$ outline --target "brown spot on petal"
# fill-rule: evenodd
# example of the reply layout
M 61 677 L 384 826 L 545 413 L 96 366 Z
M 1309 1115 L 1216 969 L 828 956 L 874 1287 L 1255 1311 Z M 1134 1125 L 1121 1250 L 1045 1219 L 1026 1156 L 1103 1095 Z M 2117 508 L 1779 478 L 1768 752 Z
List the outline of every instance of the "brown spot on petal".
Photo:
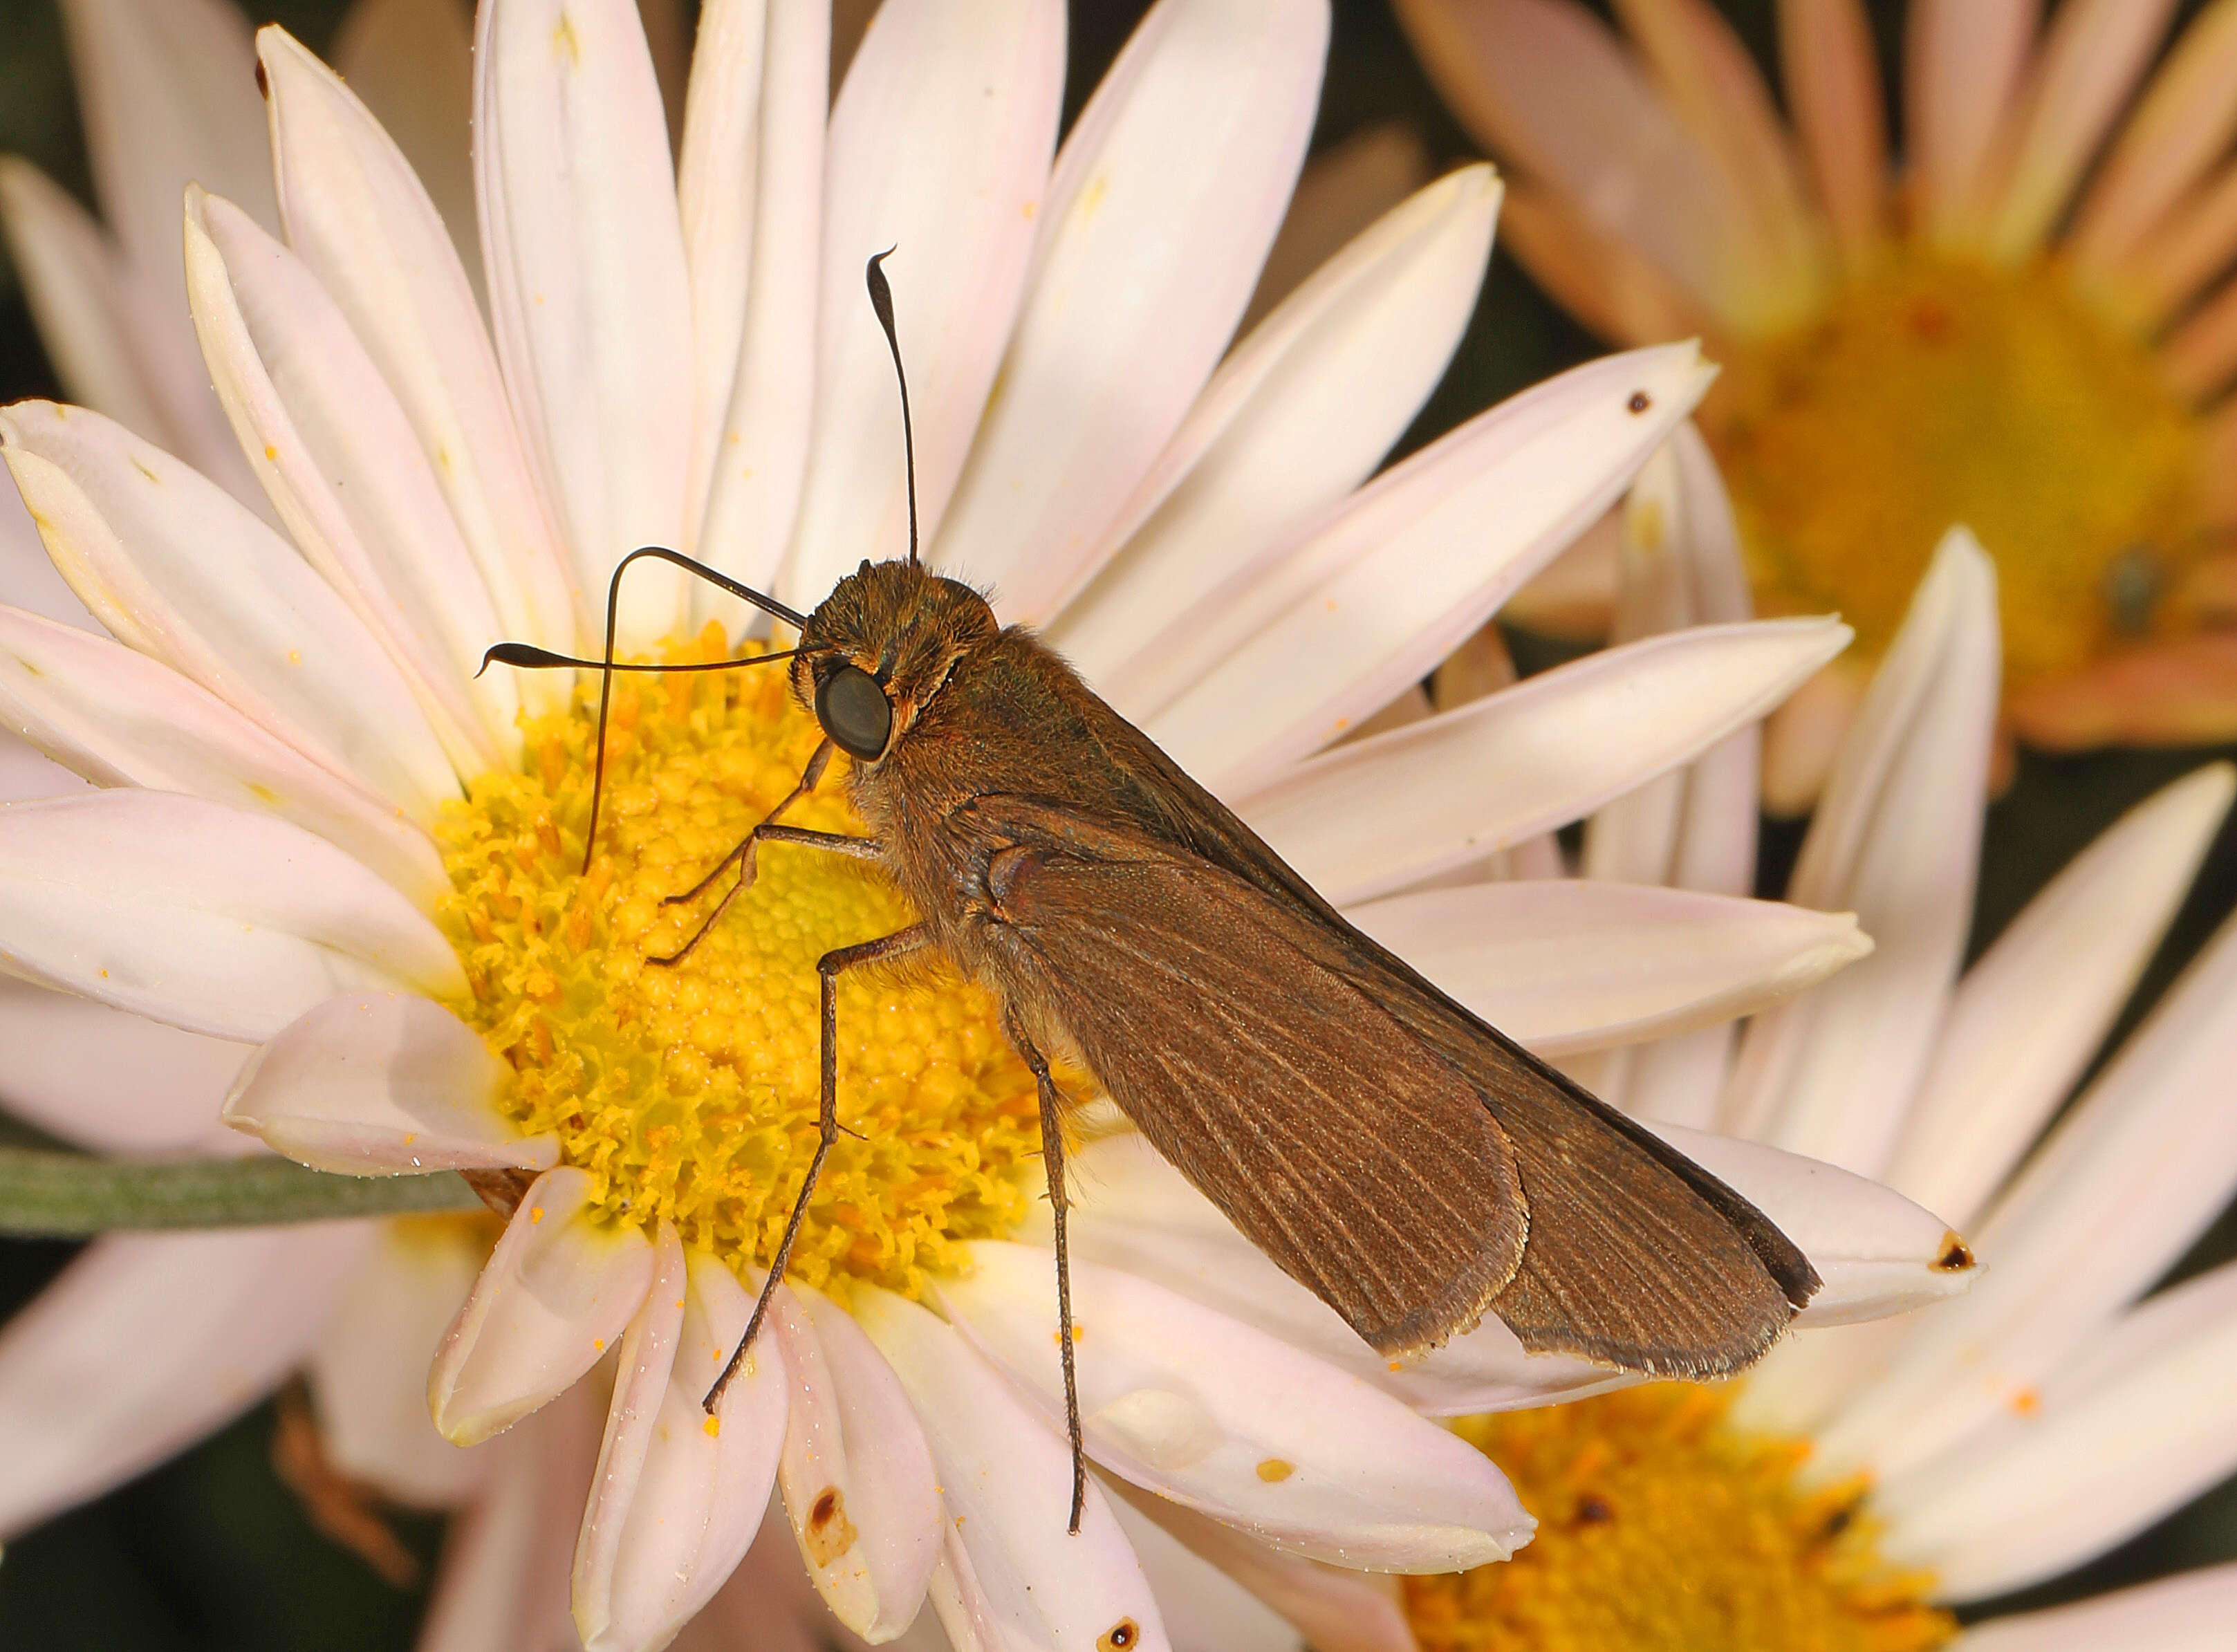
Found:
M 1939 1252 L 1932 1265 L 1937 1271 L 1954 1273 L 1969 1271 L 1976 1265 L 1976 1259 L 1962 1237 L 1953 1230 L 1946 1230 Z
M 801 1533 L 810 1563 L 818 1568 L 828 1566 L 855 1545 L 858 1533 L 845 1512 L 842 1492 L 836 1484 L 827 1485 L 814 1499 Z
M 1127 1618 L 1122 1620 L 1099 1636 L 1097 1644 L 1099 1652 L 1125 1652 L 1139 1644 L 1142 1634 L 1134 1620 Z

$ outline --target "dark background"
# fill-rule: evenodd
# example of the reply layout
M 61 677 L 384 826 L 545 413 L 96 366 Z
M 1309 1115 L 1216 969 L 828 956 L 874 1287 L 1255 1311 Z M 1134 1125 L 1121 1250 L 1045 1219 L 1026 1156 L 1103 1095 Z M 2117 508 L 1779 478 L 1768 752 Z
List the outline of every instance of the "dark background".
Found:
M 359 1558 L 318 1535 L 271 1467 L 275 1410 L 269 1403 L 163 1467 L 10 1544 L 0 1563 L 0 1646 L 18 1652 L 67 1648 L 83 1652 L 337 1652 L 409 1648 L 425 1603 L 424 1588 L 392 1588 Z M 2237 747 L 2216 751 L 2113 752 L 2055 760 L 2023 754 L 2016 783 L 1990 812 L 1972 946 L 1977 953 L 2054 871 L 2128 807 L 2209 757 L 2237 755 Z M 1600 352 L 1595 341 L 1552 305 L 1503 251 L 1496 255 L 1475 317 L 1449 371 L 1403 445 L 1413 447 L 1524 386 Z M 1387 119 L 1410 121 L 1440 160 L 1472 156 L 1475 149 L 1436 104 L 1383 0 L 1335 0 L 1336 22 L 1316 148 Z M 87 167 L 54 0 L 0 0 L 0 151 L 25 155 L 91 204 Z M 2237 1480 L 2232 1480 L 2089 1567 L 2000 1606 L 2040 1605 L 2237 1556 Z M 2237 902 L 2237 825 L 2226 829 L 2113 1041 L 2124 1033 Z M 10 268 L 0 258 L 0 401 L 60 394 Z M 1073 0 L 1068 115 L 1077 110 L 1145 7 L 1134 0 Z M 69 1259 L 69 1245 L 0 1241 L 0 1315 L 13 1312 Z M 254 20 L 280 22 L 314 50 L 324 50 L 346 6 L 339 0 L 253 0 Z M 1717 0 L 1762 63 L 1772 62 L 1773 0 Z M 1800 838 L 1799 827 L 1769 828 L 1760 894 L 1778 895 Z M 2237 1214 L 2227 1213 L 2177 1272 L 2178 1278 L 2237 1254 Z M 1900 62 L 1901 0 L 1870 0 L 1885 70 Z M 397 1532 L 430 1569 L 442 1533 L 439 1519 L 398 1516 Z M 1517 639 L 1525 663 L 1555 656 Z

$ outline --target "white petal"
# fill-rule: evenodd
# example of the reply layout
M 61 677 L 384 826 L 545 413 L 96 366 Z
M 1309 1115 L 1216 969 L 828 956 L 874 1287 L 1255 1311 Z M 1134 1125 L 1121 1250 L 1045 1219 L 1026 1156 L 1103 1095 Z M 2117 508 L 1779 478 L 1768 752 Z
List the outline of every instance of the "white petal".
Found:
M 691 433 L 690 304 L 664 114 L 636 6 L 626 0 L 492 0 L 479 10 L 474 129 L 483 240 L 498 347 L 512 400 L 571 548 L 579 580 L 595 605 L 619 558 L 640 545 L 680 542 Z M 657 565 L 631 576 L 622 609 L 624 642 L 641 647 L 676 629 L 685 612 L 682 572 Z
M 702 6 L 692 53 L 677 172 L 678 212 L 691 297 L 694 413 L 692 465 L 686 499 L 686 520 L 696 526 L 702 519 L 736 373 L 755 259 L 758 175 L 762 162 L 762 99 L 766 74 L 767 0 L 713 0 Z
M 210 1143 L 218 1108 L 253 1047 L 193 1034 L 71 995 L 56 993 L 0 975 L 0 1047 L 8 1052 L 0 1071 L 0 1104 L 10 1113 L 74 1145 L 97 1151 L 131 1153 L 173 1153 Z
M 2029 1161 L 1973 1236 L 1987 1271 L 1968 1295 L 1924 1318 L 1885 1379 L 1859 1397 L 1819 1436 L 1820 1457 L 1836 1466 L 1870 1460 L 1889 1474 L 1911 1468 L 1959 1443 L 2094 1342 L 2110 1317 L 2159 1277 L 2220 1213 L 2237 1177 L 2237 1110 L 2227 1106 L 2226 1077 L 2237 1060 L 2237 924 L 2226 925 Z
M 445 1540 L 442 1568 L 416 1644 L 417 1652 L 570 1652 L 578 1646 L 568 1613 L 568 1544 L 591 1483 L 598 1439 L 598 1407 L 584 1384 L 486 1449 L 496 1457 L 488 1492 L 452 1524 Z
M 113 1235 L 97 1240 L 0 1331 L 0 1450 L 10 1467 L 0 1481 L 0 1534 L 14 1536 L 50 1514 L 106 1490 L 222 1424 L 261 1398 L 300 1360 L 337 1290 L 363 1257 L 373 1233 L 371 1223 L 327 1223 L 181 1233 Z
M 144 324 L 138 302 L 142 289 L 99 225 L 71 195 L 27 160 L 0 155 L 0 223 L 4 223 L 10 254 L 41 339 L 67 395 L 152 439 L 162 441 L 169 433 L 157 389 L 142 365 L 142 352 L 134 347 L 135 328 Z
M 1972 1284 L 1976 1264 L 1959 1237 L 1937 1216 L 1880 1185 L 1824 1163 L 1743 1140 L 1653 1122 L 1647 1127 L 1749 1199 L 1807 1255 L 1824 1282 L 1795 1322 L 1798 1328 L 1825 1327 L 1887 1317 L 1956 1294 Z
M 1197 605 L 1231 572 L 1303 525 L 1366 479 L 1405 428 L 1442 372 L 1475 303 L 1502 188 L 1488 166 L 1455 171 L 1391 209 L 1298 288 L 1231 353 L 1079 572 L 1095 578 L 1050 624 L 1047 639 L 1092 681 L 1127 657 L 1138 641 Z
M 1848 915 L 1826 915 L 1788 905 L 1645 886 L 1562 879 L 1521 881 L 1415 891 L 1349 908 L 1345 915 L 1472 1010 L 1537 1053 L 1549 1057 L 1636 1042 L 1731 1020 L 1813 984 L 1870 952 L 1871 944 Z
M 619 1338 L 644 1299 L 652 1275 L 652 1246 L 637 1227 L 597 1222 L 590 1213 L 594 1183 L 583 1170 L 563 1166 L 541 1175 L 525 1194 L 449 1332 L 431 1373 L 429 1397 L 437 1427 L 455 1443 L 474 1444 L 511 1425 L 574 1383 Z
M 488 644 L 498 639 L 496 614 L 402 413 L 341 314 L 303 263 L 227 202 L 189 189 L 185 228 L 189 301 L 214 386 L 258 479 L 306 558 L 339 591 L 397 662 L 461 773 L 472 774 L 518 752 L 518 704 L 509 673 L 476 675 Z
M 2161 1577 L 2153 1582 L 2036 1612 L 2001 1616 L 1970 1628 L 1953 1643 L 1954 1652 L 2101 1652 L 2118 1647 L 2125 1652 L 2219 1652 L 2226 1644 L 2230 1622 L 2237 1617 L 2237 1563 Z
M 1131 1274 L 1075 1258 L 1071 1267 L 1080 1411 L 1089 1455 L 1126 1479 L 1310 1557 L 1386 1570 L 1457 1570 L 1504 1558 L 1527 1540 L 1534 1525 L 1502 1477 L 1481 1453 L 1369 1384 L 1256 1330 Z M 1050 1427 L 1062 1427 L 1064 1410 L 1052 1252 L 1025 1246 L 981 1240 L 971 1245 L 972 1272 L 939 1285 L 940 1302 L 978 1345 L 1038 1400 Z
M 160 663 L 105 638 L 0 606 L 0 720 L 79 775 L 94 783 L 180 792 L 243 809 L 266 809 L 347 851 L 428 911 L 451 886 L 432 840 L 408 820 L 269 733 L 199 685 Z
M 950 1552 L 968 1565 L 967 1599 L 976 1599 L 1001 1637 L 998 1644 L 1055 1648 L 1058 1652 L 1084 1652 L 1129 1620 L 1138 1633 L 1126 1643 L 1147 1652 L 1171 1652 L 1162 1622 L 1140 1569 L 1098 1487 L 1090 1483 L 1077 1536 L 1066 1530 L 1072 1478 L 1069 1450 L 1046 1425 L 1040 1415 L 948 1326 L 914 1303 L 868 1285 L 858 1285 L 854 1306 L 857 1319 L 893 1365 L 922 1419 L 954 1533 Z
M 446 501 L 507 636 L 568 651 L 576 640 L 576 598 L 571 562 L 533 477 L 472 284 L 443 221 L 404 157 L 348 86 L 282 30 L 269 27 L 259 36 L 260 60 L 266 69 L 280 202 L 291 248 L 317 276 L 394 396 Z M 551 698 L 564 700 L 568 684 L 551 678 Z
M 808 1287 L 786 1287 L 773 1304 L 772 1327 L 781 1340 L 793 1386 L 779 1480 L 801 1554 L 817 1589 L 842 1623 L 874 1644 L 898 1635 L 916 1618 L 941 1546 L 941 1506 L 928 1446 L 900 1381 L 851 1316 Z
M 1342 904 L 1390 892 L 1568 822 L 1672 766 L 1687 761 L 1767 710 L 1849 642 L 1850 629 L 1832 620 L 1794 619 L 1696 628 L 1599 652 L 1432 719 L 1326 752 L 1237 801 L 1237 811 L 1326 896 Z
M 215 1037 L 261 1041 L 334 991 L 405 985 L 438 995 L 459 995 L 465 985 L 455 955 L 432 923 L 387 883 L 333 846 L 279 820 L 175 795 L 123 790 L 0 808 L 0 953 L 10 973 Z
M 550 1169 L 557 1161 L 559 1144 L 552 1135 L 525 1137 L 498 1106 L 512 1073 L 475 1032 L 442 1005 L 406 993 L 347 995 L 329 999 L 301 1015 L 261 1047 L 239 1076 L 223 1107 L 227 1123 L 261 1136 L 274 1149 L 308 1166 L 344 1174 L 411 1174 L 441 1169 Z
M 102 629 L 68 586 L 48 554 L 38 527 L 17 488 L 0 487 L 0 601 L 60 624 L 98 633 Z
M 1989 757 L 2001 685 L 1994 566 L 1966 532 L 1956 528 L 1944 539 L 1844 743 L 1792 878 L 1787 898 L 1821 909 L 1852 910 L 1876 943 L 1875 955 L 1825 988 L 1772 1012 L 1747 1030 L 1726 1106 L 1734 1131 L 1871 1175 L 1886 1166 L 1942 1022 L 1970 928 Z
M 1129 1508 L 1216 1566 L 1230 1583 L 1248 1590 L 1304 1633 L 1314 1652 L 1416 1652 L 1416 1642 L 1405 1616 L 1396 1579 L 1304 1559 L 1257 1542 L 1246 1533 L 1118 1481 L 1112 1488 Z M 1185 1652 L 1224 1652 L 1225 1641 L 1212 1637 L 1199 1642 L 1193 1599 L 1184 1598 L 1176 1618 L 1176 1645 Z M 1145 1558 L 1163 1601 L 1170 1598 L 1154 1558 Z M 1137 1525 L 1126 1529 L 1140 1547 Z
M 2035 1138 L 2101 1044 L 2160 942 L 2237 791 L 2237 770 L 2216 763 L 2200 769 L 2132 809 L 2059 873 L 2008 926 L 1958 986 L 1887 1179 L 1891 1184 L 1959 1224 L 1971 1221 Z
M 1874 1510 L 1889 1523 L 1886 1552 L 1899 1563 L 1932 1565 L 1943 1597 L 1963 1601 L 2002 1594 L 2052 1576 L 2108 1550 L 2225 1477 L 2237 1464 L 2237 1404 L 2233 1404 L 2227 1377 L 2237 1355 L 2237 1266 L 2226 1266 L 2168 1293 L 2174 1301 L 2150 1303 L 2111 1331 L 2105 1345 L 2077 1370 L 2052 1377 L 2023 1415 L 2008 1415 L 1965 1448 L 1910 1474 L 1890 1477 L 1875 1487 Z
M 960 7 L 943 0 L 894 0 L 879 9 L 833 108 L 828 157 L 813 444 L 789 563 L 779 591 L 805 606 L 861 561 L 905 554 L 908 532 L 900 411 L 889 352 L 863 292 L 863 265 L 871 255 L 898 246 L 888 269 L 914 416 L 919 505 L 927 544 L 940 521 L 990 391 L 1024 281 L 1061 104 L 1065 17 L 1053 0 L 990 0 Z
M 400 675 L 358 619 L 291 546 L 210 481 L 99 415 L 53 404 L 21 402 L 0 414 L 0 447 L 56 563 L 72 589 L 118 639 L 175 667 L 283 740 L 425 823 L 458 789 L 456 775 Z
M 1145 17 L 1074 125 L 1051 180 L 1029 294 L 937 559 L 966 578 L 1000 587 L 1014 618 L 1038 621 L 1053 611 L 1197 396 L 1241 320 L 1300 169 L 1310 130 L 1330 26 L 1326 0 L 1165 0 Z M 1125 394 L 1082 397 L 1082 386 L 1123 384 Z
M 463 1451 L 432 1428 L 426 1400 L 426 1375 L 455 1305 L 465 1298 L 484 1258 L 485 1240 L 473 1227 L 458 1223 L 382 1222 L 373 1250 L 342 1292 L 327 1325 L 312 1348 L 307 1368 L 324 1454 L 342 1474 L 379 1486 L 385 1494 L 418 1507 L 448 1507 L 465 1502 L 481 1487 L 494 1459 L 489 1448 Z
M 698 525 L 698 555 L 752 585 L 767 586 L 789 545 L 814 422 L 831 16 L 828 0 L 770 0 L 767 12 L 756 175 L 751 266 L 727 411 L 713 457 L 703 523 Z M 702 590 L 700 604 L 722 601 Z
M 353 0 L 335 30 L 330 48 L 337 73 L 385 129 L 422 184 L 467 268 L 478 279 L 480 261 L 471 148 L 472 22 L 471 11 L 453 0 Z M 290 215 L 284 160 L 276 180 L 283 222 Z M 260 30 L 260 56 L 267 48 Z M 283 145 L 274 142 L 275 160 Z
M 702 1400 L 746 1329 L 753 1301 L 724 1262 L 697 1253 L 687 1263 L 671 1229 L 663 1225 L 652 1287 L 624 1347 L 596 1492 L 586 1514 L 575 1569 L 575 1617 L 589 1652 L 648 1652 L 665 1645 L 716 1591 L 742 1557 L 767 1509 L 786 1425 L 788 1370 L 774 1338 L 758 1343 L 712 1417 Z
M 1140 1510 L 1121 1491 L 1112 1499 L 1112 1510 L 1163 1609 L 1170 1614 L 1175 1652 L 1305 1652 L 1299 1633 L 1219 1568 L 1197 1554 Z
M 1139 719 L 1182 765 L 1219 789 L 1246 790 L 1335 738 L 1424 674 L 1607 506 L 1638 467 L 1699 399 L 1712 377 L 1693 346 L 1679 344 L 1590 363 L 1508 400 L 1383 474 L 1304 537 L 1257 560 L 1153 640 L 1111 680 L 1115 704 Z

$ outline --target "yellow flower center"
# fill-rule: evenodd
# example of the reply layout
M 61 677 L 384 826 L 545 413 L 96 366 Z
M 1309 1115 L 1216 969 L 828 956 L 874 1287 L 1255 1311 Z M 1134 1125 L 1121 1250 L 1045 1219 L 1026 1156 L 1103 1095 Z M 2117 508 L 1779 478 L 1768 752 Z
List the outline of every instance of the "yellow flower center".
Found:
M 459 1009 L 518 1074 L 505 1105 L 525 1130 L 556 1133 L 564 1162 L 591 1173 L 599 1208 L 610 1219 L 647 1228 L 671 1220 L 683 1240 L 739 1264 L 772 1259 L 817 1140 L 820 1045 L 817 961 L 825 951 L 904 928 L 915 916 L 888 882 L 867 863 L 800 845 L 763 844 L 756 877 L 678 965 L 655 963 L 690 942 L 735 879 L 726 875 L 696 902 L 669 903 L 712 869 L 796 783 L 820 737 L 775 668 L 616 679 L 595 862 L 581 873 L 591 794 L 596 684 L 584 688 L 571 714 L 526 721 L 524 770 L 483 775 L 438 829 L 453 888 L 439 915 L 465 965 L 472 998 Z M 1040 1148 L 1034 1081 L 1003 1041 L 990 996 L 936 963 L 906 976 L 857 970 L 840 977 L 837 1015 L 839 1140 L 824 1167 L 789 1265 L 795 1277 L 841 1290 L 855 1277 L 916 1294 L 928 1273 L 960 1267 L 961 1241 L 1006 1232 L 1026 1212 L 1028 1172 Z M 836 764 L 815 791 L 786 812 L 788 823 L 860 836 Z M 692 648 L 671 648 L 666 658 L 721 658 L 722 636 L 713 626 Z
M 1770 611 L 1841 611 L 1873 651 L 1890 640 L 1936 543 L 1952 523 L 1970 525 L 1999 567 L 2008 681 L 2016 686 L 2083 664 L 2110 645 L 2165 624 L 2160 593 L 2199 549 L 2198 421 L 2166 385 L 2149 348 L 2080 300 L 2061 270 L 2042 263 L 2012 270 L 1910 253 L 1851 285 L 1809 325 L 1738 351 L 1712 439 L 1732 490 L 1758 592 Z
M 1929 1652 L 1955 1637 L 1955 1620 L 1925 1602 L 1929 1577 L 1891 1570 L 1879 1557 L 1860 1481 L 1805 1491 L 1794 1480 L 1806 1445 L 1742 1432 L 1728 1424 L 1725 1392 L 1688 1384 L 1655 1384 L 1568 1404 L 1463 1420 L 1457 1431 L 1499 1464 L 1541 1523 L 1534 1539 L 1511 1561 L 1461 1574 L 1404 1579 L 1406 1609 L 1423 1652 Z

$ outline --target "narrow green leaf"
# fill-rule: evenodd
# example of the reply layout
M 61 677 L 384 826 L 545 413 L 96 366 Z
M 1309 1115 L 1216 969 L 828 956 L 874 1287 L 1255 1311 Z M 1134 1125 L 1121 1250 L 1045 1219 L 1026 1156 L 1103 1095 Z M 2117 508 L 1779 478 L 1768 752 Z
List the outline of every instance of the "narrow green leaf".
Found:
M 485 1206 L 454 1173 L 362 1178 L 322 1173 L 277 1158 L 134 1163 L 59 1151 L 0 1146 L 0 1235 L 78 1239 L 112 1231 L 267 1225 L 404 1213 L 478 1210 Z

